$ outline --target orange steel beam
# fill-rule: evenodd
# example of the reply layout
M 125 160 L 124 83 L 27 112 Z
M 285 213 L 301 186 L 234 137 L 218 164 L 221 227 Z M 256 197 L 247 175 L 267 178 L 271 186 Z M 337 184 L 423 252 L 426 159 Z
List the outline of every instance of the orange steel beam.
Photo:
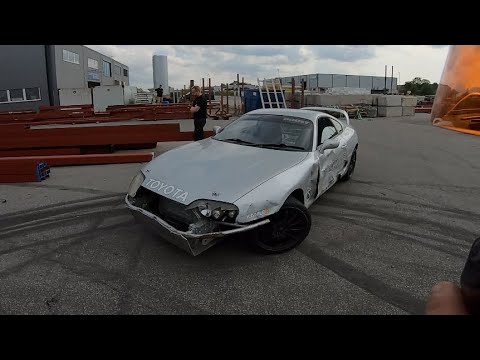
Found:
M 154 156 L 153 152 L 141 152 L 137 153 L 125 153 L 103 154 L 71 155 L 41 156 L 35 156 L 19 158 L 0 158 L 0 167 L 5 163 L 29 163 L 46 162 L 51 167 L 65 166 L 84 165 L 110 164 L 121 163 L 139 163 L 148 162 L 152 160 Z

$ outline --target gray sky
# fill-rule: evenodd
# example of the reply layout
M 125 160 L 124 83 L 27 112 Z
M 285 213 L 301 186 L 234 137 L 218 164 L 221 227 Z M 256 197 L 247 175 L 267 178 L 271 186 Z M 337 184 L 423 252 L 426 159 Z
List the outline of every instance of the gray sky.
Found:
M 327 73 L 384 76 L 385 65 L 388 65 L 388 76 L 392 75 L 390 67 L 394 66 L 394 77 L 400 77 L 400 85 L 418 76 L 434 82 L 439 82 L 448 50 L 447 45 L 287 45 L 111 45 L 85 45 L 110 57 L 130 67 L 130 84 L 145 89 L 153 87 L 152 55 L 168 55 L 168 64 L 169 86 L 180 88 L 189 84 L 190 78 L 200 85 L 202 77 L 212 79 L 212 85 L 218 85 L 222 82 L 231 82 L 236 79 L 237 72 L 247 82 L 256 83 L 257 78 L 267 78 L 277 76 L 292 76 L 313 73 Z

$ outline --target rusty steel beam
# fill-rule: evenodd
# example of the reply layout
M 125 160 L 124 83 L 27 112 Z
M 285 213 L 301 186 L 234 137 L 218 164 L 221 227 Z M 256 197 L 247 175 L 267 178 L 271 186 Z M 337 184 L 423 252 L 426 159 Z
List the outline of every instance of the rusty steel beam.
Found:
M 8 125 L 4 126 L 0 126 L 0 150 L 9 150 L 21 148 L 70 147 L 93 145 L 118 144 L 140 144 L 157 142 L 162 141 L 172 141 L 170 139 L 180 132 L 180 124 L 175 124 L 121 125 L 109 126 L 95 126 L 54 128 L 34 129 L 28 129 Z M 1 127 L 10 128 L 6 132 Z
M 23 156 L 25 157 L 6 157 L 0 158 L 0 172 L 6 174 L 24 173 L 29 170 L 33 170 L 36 169 L 37 163 L 39 157 Z M 9 172 L 9 169 L 18 169 L 18 171 Z
M 93 109 L 93 106 L 90 104 L 82 104 L 78 105 L 62 105 L 56 106 L 42 105 L 38 108 L 40 112 L 47 111 L 63 109 L 78 108 L 84 109 L 89 108 Z
M 95 126 L 74 126 L 59 128 L 50 128 L 32 129 L 27 127 L 16 125 L 0 125 L 0 150 L 8 150 L 48 148 L 76 147 L 130 144 L 143 144 L 169 141 L 184 140 L 191 140 L 191 136 L 192 132 L 180 132 L 180 126 L 177 122 L 176 124 L 162 124 Z
M 31 112 L 27 113 L 0 113 L 0 123 L 4 123 L 21 120 L 27 121 L 36 119 L 35 118 L 36 114 L 35 112 Z
M 81 155 L 81 148 L 71 147 L 73 148 L 53 148 L 29 149 L 7 150 L 0 150 L 0 157 L 11 157 L 34 156 L 58 155 Z
M 432 109 L 433 108 L 415 108 L 415 113 L 431 113 Z
M 194 132 L 189 132 L 180 132 L 174 135 L 172 135 L 172 140 L 169 141 L 189 141 L 193 140 L 194 136 Z M 212 131 L 205 131 L 204 134 L 205 139 L 214 135 L 214 132 Z
M 41 181 L 37 178 L 37 176 L 33 174 L 0 174 L 0 183 L 24 183 L 37 182 Z
M 157 144 L 158 143 L 148 143 L 144 144 L 126 144 L 114 145 L 114 150 L 132 150 L 147 149 L 151 149 L 156 148 Z
M 108 107 L 107 112 L 101 113 L 94 113 L 91 107 L 80 108 L 78 107 L 57 107 L 46 109 L 37 113 L 32 112 L 26 113 L 0 113 L 0 124 L 11 124 L 9 123 L 24 124 L 71 123 L 102 122 L 115 121 L 118 119 L 126 119 L 147 117 L 151 119 L 157 116 L 161 119 L 177 119 L 186 117 L 191 119 L 191 113 L 189 113 L 187 104 L 171 104 L 167 105 L 161 104 L 152 105 L 138 104 L 132 105 L 121 105 Z
M 50 172 L 50 167 L 42 160 L 23 157 L 8 157 L 6 158 L 0 158 L 0 183 L 23 182 L 36 182 L 41 181 L 49 176 Z
M 136 153 L 125 153 L 103 154 L 70 155 L 40 156 L 35 156 L 22 158 L 23 161 L 39 162 L 46 162 L 50 167 L 84 165 L 99 165 L 104 164 L 127 163 L 139 163 L 148 162 L 152 160 L 154 156 L 154 152 L 140 152 Z M 0 159 L 0 165 L 2 160 L 11 159 L 7 158 L 5 159 Z

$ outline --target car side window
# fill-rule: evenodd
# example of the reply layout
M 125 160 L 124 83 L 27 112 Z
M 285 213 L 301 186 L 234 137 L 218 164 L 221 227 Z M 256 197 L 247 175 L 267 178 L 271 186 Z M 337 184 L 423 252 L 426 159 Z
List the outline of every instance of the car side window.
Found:
M 339 121 L 331 119 L 331 121 L 336 129 L 336 130 L 338 134 L 342 133 L 343 129 L 343 127 Z
M 338 135 L 338 132 L 336 128 L 330 119 L 325 117 L 321 117 L 319 118 L 318 119 L 318 135 L 317 146 L 321 145 L 322 144 L 327 140 L 332 138 Z

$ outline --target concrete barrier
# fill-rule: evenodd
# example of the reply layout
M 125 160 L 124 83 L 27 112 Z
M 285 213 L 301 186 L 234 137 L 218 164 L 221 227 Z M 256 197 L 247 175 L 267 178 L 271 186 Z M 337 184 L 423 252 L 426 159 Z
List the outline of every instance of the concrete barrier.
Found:
M 373 108 L 368 108 L 367 111 L 367 116 L 368 118 L 372 118 L 377 117 L 378 113 L 378 109 L 375 107 L 371 107 Z
M 319 94 L 317 99 L 315 100 L 317 106 L 339 106 L 352 105 L 365 104 L 372 105 L 374 102 L 374 95 L 369 94 L 363 95 L 337 95 Z
M 400 106 L 378 106 L 378 116 L 381 117 L 401 117 L 403 114 L 402 107 Z
M 343 96 L 335 95 L 325 95 L 321 94 L 323 95 L 319 95 L 319 98 L 320 106 L 336 106 L 341 105 L 341 97 Z
M 415 107 L 417 104 L 417 97 L 413 96 L 403 96 L 402 101 L 402 107 Z
M 414 106 L 412 107 L 403 106 L 402 109 L 402 116 L 414 116 L 415 114 L 415 108 Z
M 305 95 L 305 106 L 314 106 L 316 104 L 316 100 L 317 96 L 315 95 Z
M 387 107 L 397 107 L 402 106 L 402 96 L 398 95 L 383 95 L 385 96 L 380 96 L 378 99 L 378 106 Z

